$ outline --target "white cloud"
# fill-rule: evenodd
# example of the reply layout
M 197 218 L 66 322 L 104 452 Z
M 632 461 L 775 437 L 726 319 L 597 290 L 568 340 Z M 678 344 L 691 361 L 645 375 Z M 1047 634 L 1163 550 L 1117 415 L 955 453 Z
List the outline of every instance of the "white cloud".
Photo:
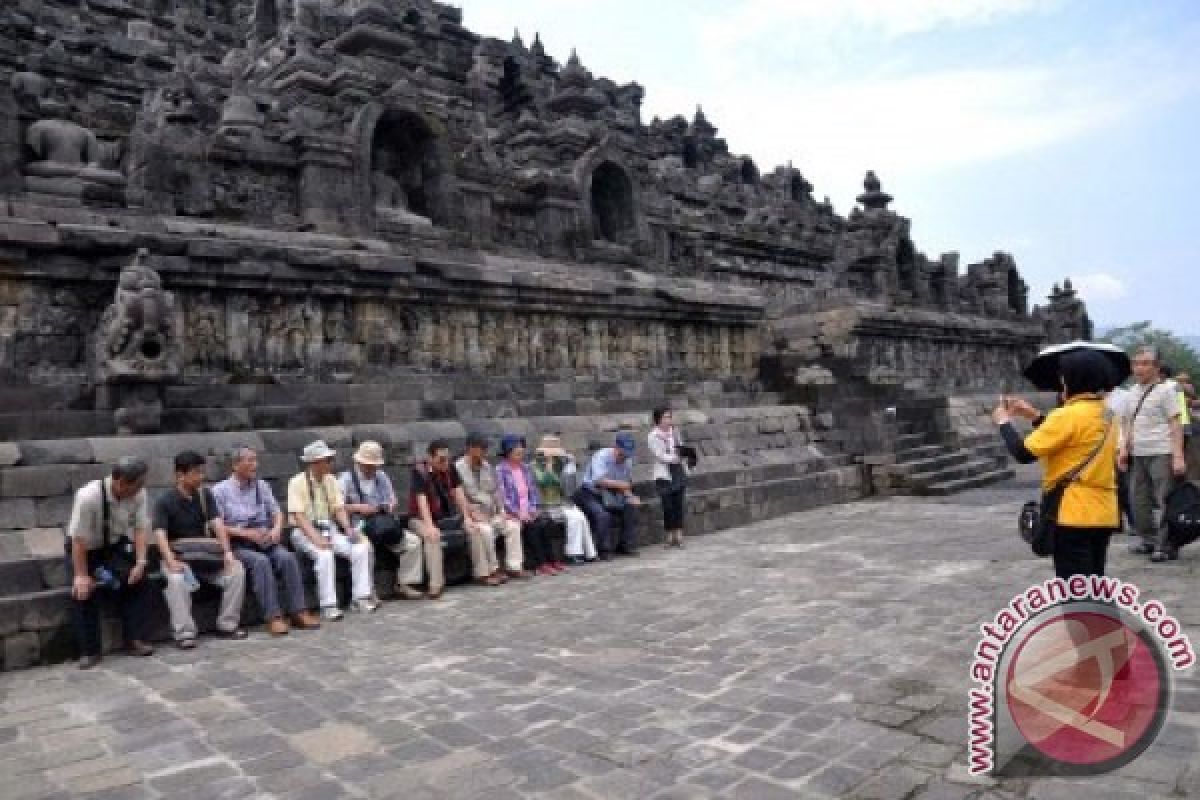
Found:
M 1128 287 L 1121 278 L 1106 272 L 1095 272 L 1070 277 L 1074 287 L 1087 302 L 1102 302 L 1119 300 L 1128 296 Z
M 884 0 L 743 0 L 733 3 L 705 27 L 709 41 L 726 43 L 753 39 L 762 34 L 778 35 L 790 31 L 802 31 L 820 28 L 826 33 L 849 28 L 865 28 L 892 38 L 948 27 L 965 27 L 986 24 L 1003 17 L 1018 16 L 1036 9 L 1045 10 L 1050 3 L 1033 0 Z

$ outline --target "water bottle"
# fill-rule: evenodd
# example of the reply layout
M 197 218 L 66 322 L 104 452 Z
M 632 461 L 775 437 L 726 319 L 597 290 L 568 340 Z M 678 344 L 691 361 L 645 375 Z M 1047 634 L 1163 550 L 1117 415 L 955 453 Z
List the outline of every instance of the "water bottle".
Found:
M 200 587 L 200 583 L 189 565 L 184 565 L 183 571 L 184 581 L 185 585 L 189 592 L 196 592 Z
M 105 567 L 102 566 L 97 568 L 93 574 L 94 581 L 98 587 L 116 590 L 120 588 L 119 582 L 111 571 Z

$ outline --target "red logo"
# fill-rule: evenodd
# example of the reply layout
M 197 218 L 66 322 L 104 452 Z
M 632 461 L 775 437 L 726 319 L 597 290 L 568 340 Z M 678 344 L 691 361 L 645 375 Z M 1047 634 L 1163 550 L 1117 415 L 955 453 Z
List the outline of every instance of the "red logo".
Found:
M 1169 674 L 1156 647 L 1117 617 L 1098 611 L 1065 612 L 1042 624 L 1023 641 L 1010 662 L 1004 687 L 1011 716 L 1024 739 L 1043 755 L 1059 763 L 1091 772 L 1111 770 L 1137 757 L 1153 742 L 1164 722 L 1169 700 Z

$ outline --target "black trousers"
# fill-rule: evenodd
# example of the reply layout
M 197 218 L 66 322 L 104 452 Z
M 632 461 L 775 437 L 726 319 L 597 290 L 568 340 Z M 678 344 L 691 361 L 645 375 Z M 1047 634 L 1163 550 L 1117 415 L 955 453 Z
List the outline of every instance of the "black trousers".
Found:
M 566 528 L 564 523 L 545 516 L 540 516 L 522 526 L 521 533 L 526 569 L 534 570 L 548 563 L 561 563 L 565 561 Z
M 1066 579 L 1076 575 L 1105 575 L 1107 549 L 1111 536 L 1111 530 L 1106 528 L 1085 528 L 1058 526 L 1056 530 L 1055 548 L 1053 558 L 1056 575 L 1061 578 Z
M 123 587 L 115 592 L 109 589 L 95 588 L 85 602 L 72 599 L 71 616 L 81 656 L 100 656 L 103 648 L 101 618 L 101 604 L 107 601 L 115 604 L 122 621 L 122 631 L 126 644 L 137 640 L 144 641 L 148 638 L 147 627 L 153 594 L 149 579 L 144 577 L 138 584 Z M 88 556 L 88 569 L 91 574 L 104 563 L 101 551 L 89 551 Z M 73 560 L 68 552 L 66 559 L 67 584 L 72 586 L 74 578 Z
M 576 504 L 587 516 L 592 529 L 597 550 L 602 553 L 611 553 L 615 550 L 626 552 L 635 552 L 638 548 L 637 519 L 637 507 L 627 503 L 621 510 L 610 511 L 604 508 L 600 494 L 587 488 L 581 488 L 574 497 Z
M 655 484 L 661 502 L 665 531 L 671 531 L 682 530 L 684 526 L 685 500 L 686 486 L 675 490 L 671 490 L 671 480 L 656 480 Z
M 1119 506 L 1119 516 L 1125 520 L 1129 531 L 1132 532 L 1135 530 L 1133 508 L 1131 497 L 1130 482 L 1129 472 L 1117 470 L 1117 494 Z

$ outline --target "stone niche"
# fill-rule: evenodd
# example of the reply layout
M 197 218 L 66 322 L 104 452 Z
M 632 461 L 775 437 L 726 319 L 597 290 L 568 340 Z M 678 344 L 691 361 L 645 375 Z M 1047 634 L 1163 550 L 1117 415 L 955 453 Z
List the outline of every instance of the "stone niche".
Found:
M 450 169 L 439 125 L 413 110 L 381 110 L 370 134 L 369 158 L 370 194 L 371 205 L 377 224 L 383 226 L 402 224 L 424 226 L 445 224 L 449 221 L 451 188 Z
M 593 236 L 595 240 L 618 244 L 630 244 L 637 234 L 637 216 L 633 183 L 625 169 L 611 161 L 603 161 L 591 175 L 589 194 Z

